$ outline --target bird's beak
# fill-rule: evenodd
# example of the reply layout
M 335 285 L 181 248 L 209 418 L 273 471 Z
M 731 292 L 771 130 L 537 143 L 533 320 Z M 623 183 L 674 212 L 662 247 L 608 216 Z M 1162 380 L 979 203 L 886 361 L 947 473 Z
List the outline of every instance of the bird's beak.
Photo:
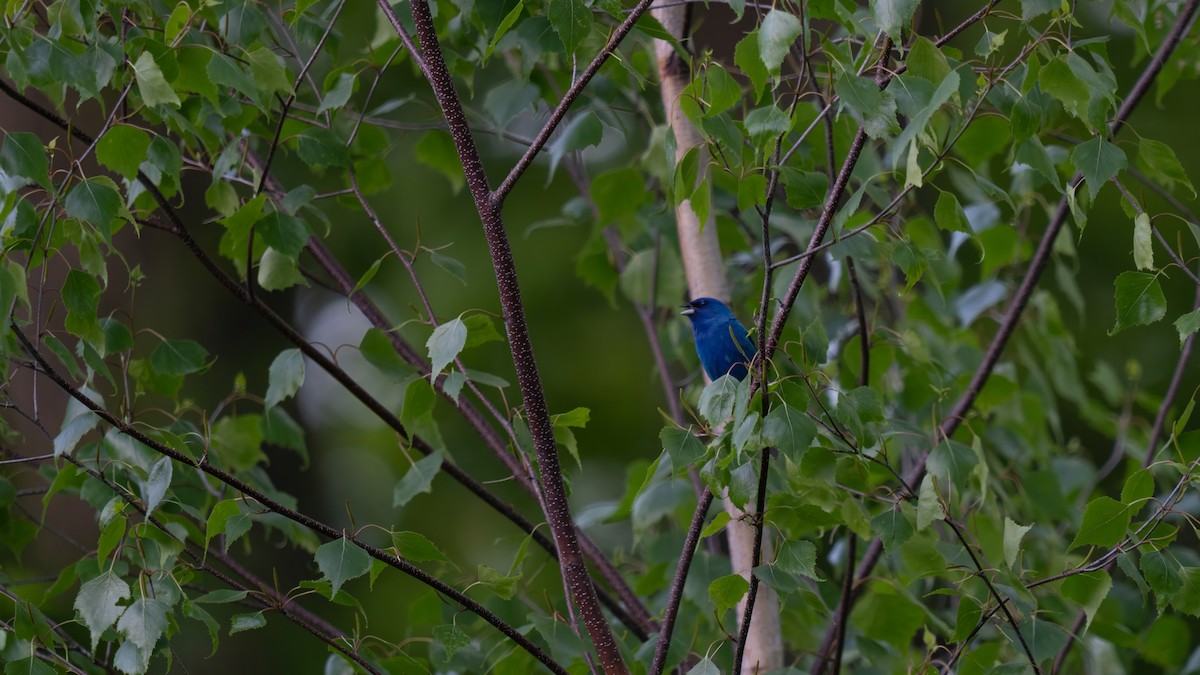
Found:
M 696 310 L 690 303 L 679 306 L 684 309 L 680 313 L 680 315 L 689 316 L 694 314 Z

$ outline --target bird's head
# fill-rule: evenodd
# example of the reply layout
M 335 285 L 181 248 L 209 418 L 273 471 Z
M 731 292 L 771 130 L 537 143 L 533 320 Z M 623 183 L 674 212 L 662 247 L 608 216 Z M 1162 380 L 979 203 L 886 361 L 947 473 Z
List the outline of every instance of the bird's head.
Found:
M 731 317 L 732 313 L 726 305 L 719 300 L 707 297 L 700 297 L 692 300 L 681 306 L 682 310 L 679 314 L 687 316 L 692 322 L 711 320 Z

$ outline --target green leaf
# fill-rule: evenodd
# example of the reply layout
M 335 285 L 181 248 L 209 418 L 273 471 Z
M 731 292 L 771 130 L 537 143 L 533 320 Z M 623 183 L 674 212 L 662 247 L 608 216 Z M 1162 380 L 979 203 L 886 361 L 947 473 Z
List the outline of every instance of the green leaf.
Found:
M 62 301 L 67 310 L 65 325 L 68 331 L 93 344 L 103 344 L 103 330 L 96 316 L 100 292 L 100 286 L 96 279 L 90 275 L 77 270 L 70 270 L 62 288 Z
M 778 77 L 780 73 L 781 64 L 803 29 L 801 21 L 790 13 L 773 8 L 762 21 L 758 30 L 758 44 L 761 61 L 770 75 Z
M 789 130 L 790 126 L 790 121 L 786 113 L 772 103 L 754 110 L 747 114 L 744 121 L 746 131 L 755 145 L 761 148 L 767 144 L 773 144 L 775 139 Z
M 423 562 L 432 561 L 452 563 L 450 559 L 446 557 L 434 543 L 419 533 L 408 531 L 392 532 L 392 542 L 400 556 L 412 562 Z
M 461 316 L 437 326 L 427 341 L 426 345 L 431 363 L 431 378 L 436 378 L 448 364 L 452 362 L 465 346 L 468 334 L 467 325 L 462 321 Z
M 140 96 L 147 105 L 154 106 L 169 104 L 176 107 L 180 106 L 181 102 L 177 94 L 164 77 L 162 72 L 153 55 L 148 51 L 143 51 L 134 62 L 133 66 Z
M 934 475 L 926 472 L 919 489 L 916 522 L 917 532 L 924 531 L 934 520 L 944 520 L 946 515 L 934 485 Z
M 809 540 L 789 540 L 782 543 L 774 566 L 783 571 L 808 577 L 818 582 L 825 581 L 816 567 L 817 559 L 817 551 L 815 545 Z
M 147 159 L 151 138 L 146 132 L 138 128 L 123 124 L 118 124 L 111 127 L 97 143 L 95 153 L 99 162 L 128 180 L 134 179 L 142 162 Z
M 850 620 L 852 625 L 861 630 L 864 635 L 872 639 L 887 642 L 899 649 L 906 649 L 926 617 L 924 609 L 906 596 L 886 583 L 875 583 L 853 609 Z
M 266 291 L 279 291 L 299 285 L 307 285 L 307 282 L 299 270 L 297 256 L 289 255 L 272 247 L 268 247 L 262 256 L 257 277 L 258 285 Z
M 263 610 L 258 612 L 237 614 L 231 618 L 229 634 L 232 635 L 242 632 L 257 629 L 266 625 L 266 621 Z
M 1080 528 L 1069 547 L 1069 551 L 1082 546 L 1112 547 L 1123 539 L 1135 510 L 1122 503 L 1105 496 L 1101 496 L 1089 502 L 1085 510 Z
M 734 61 L 750 81 L 755 93 L 754 99 L 755 103 L 761 98 L 761 94 L 768 79 L 769 73 L 760 52 L 759 32 L 755 30 L 748 34 L 735 46 Z
M 355 72 L 343 72 L 338 74 L 332 85 L 326 80 L 326 91 L 316 113 L 320 115 L 329 110 L 339 109 L 345 105 L 353 92 L 357 77 Z
M 346 146 L 344 140 L 329 129 L 309 128 L 296 137 L 297 151 L 301 160 L 312 168 L 318 170 L 331 166 L 345 168 L 349 168 L 351 164 L 350 151 Z
M 483 59 L 485 62 L 489 59 L 501 38 L 503 38 L 511 28 L 520 18 L 524 9 L 523 1 L 519 0 L 498 25 L 488 46 L 484 53 Z
M 1084 629 L 1089 628 L 1092 621 L 1102 602 L 1108 595 L 1114 584 L 1108 572 L 1102 571 L 1087 572 L 1074 575 L 1063 581 L 1062 592 L 1065 597 L 1081 605 L 1085 612 L 1087 619 Z
M 733 413 L 738 380 L 731 375 L 725 375 L 705 386 L 699 400 L 699 413 L 713 425 L 717 425 L 727 420 Z
M 636 213 L 639 207 L 649 201 L 651 194 L 645 187 L 645 179 L 640 172 L 632 168 L 623 168 L 599 174 L 592 182 L 588 191 L 599 212 L 598 219 L 599 224 L 606 225 Z
M 1133 255 L 1136 267 L 1140 270 L 1154 270 L 1151 224 L 1149 214 L 1142 212 L 1136 215 L 1134 219 L 1133 242 Z
M 450 181 L 453 192 L 457 194 L 465 184 L 465 178 L 454 142 L 448 133 L 440 131 L 430 131 L 425 134 L 417 144 L 415 148 L 415 157 L 421 163 L 439 172 Z
M 512 599 L 515 594 L 516 586 L 521 578 L 520 574 L 512 575 L 505 575 L 488 565 L 480 564 L 477 568 L 478 580 L 479 584 L 489 588 L 500 597 L 506 600 Z
M 786 185 L 786 200 L 788 205 L 797 210 L 803 210 L 823 206 L 827 197 L 829 185 L 828 176 L 820 172 L 799 171 L 785 166 L 781 171 Z
M 341 586 L 347 581 L 361 576 L 369 571 L 371 558 L 366 551 L 351 542 L 347 538 L 343 537 L 327 543 L 318 548 L 314 558 L 324 578 L 330 582 L 332 587 L 332 594 L 336 596 Z
M 151 354 L 149 361 L 150 365 L 157 373 L 165 375 L 186 375 L 202 370 L 206 365 L 209 353 L 198 343 L 191 340 L 164 340 Z
M 690 431 L 671 426 L 662 429 L 659 435 L 663 449 L 671 459 L 673 470 L 678 474 L 695 465 L 706 453 L 705 447 Z
M 141 486 L 142 499 L 145 504 L 146 514 L 148 517 L 162 500 L 170 486 L 172 478 L 172 461 L 170 457 L 162 456 L 152 466 L 146 479 Z
M 103 572 L 96 577 L 82 584 L 74 602 L 74 607 L 89 630 L 92 638 L 92 649 L 94 650 L 98 644 L 101 634 L 115 623 L 124 610 L 118 603 L 130 596 L 130 588 L 119 576 L 110 570 Z
M 709 584 L 708 593 L 710 601 L 717 616 L 723 615 L 726 611 L 735 606 L 748 591 L 749 587 L 749 582 L 739 574 L 732 574 L 715 579 Z
M 1196 199 L 1197 193 L 1173 149 L 1167 144 L 1152 139 L 1142 138 L 1139 142 L 1138 164 L 1154 179 L 1164 184 L 1169 188 L 1176 184 L 1183 185 L 1192 194 L 1192 198 Z
M 1021 19 L 1026 22 L 1043 14 L 1060 9 L 1063 6 L 1061 0 L 1021 0 Z
M 125 516 L 117 514 L 101 530 L 97 545 L 96 559 L 102 561 L 106 560 L 117 547 L 126 534 L 128 522 Z
M 941 82 L 950 74 L 951 70 L 946 57 L 934 43 L 922 36 L 915 36 L 906 59 L 907 72 L 935 84 Z
M 807 415 L 785 403 L 779 403 L 772 408 L 763 422 L 762 435 L 765 442 L 769 445 L 776 448 L 793 462 L 799 462 L 817 435 L 816 425 Z
M 1115 290 L 1116 321 L 1112 329 L 1107 332 L 1110 336 L 1132 326 L 1145 325 L 1159 321 L 1166 314 L 1166 300 L 1156 275 L 1139 272 L 1122 272 L 1114 282 Z
M 213 537 L 220 535 L 226 535 L 225 548 L 227 550 L 236 540 L 249 531 L 252 522 L 248 516 L 242 513 L 240 502 L 235 499 L 227 499 L 219 502 L 211 509 L 206 525 L 205 549 Z
M 453 658 L 454 654 L 460 649 L 471 643 L 471 637 L 463 631 L 453 624 L 448 624 L 434 627 L 432 633 L 434 640 L 441 644 L 445 652 L 446 663 Z
M 15 183 L 8 186 L 13 191 L 28 184 L 35 183 L 47 189 L 51 188 L 49 177 L 49 162 L 43 142 L 34 134 L 27 132 L 5 132 L 4 142 L 0 152 L 0 171 L 7 175 L 9 180 Z
M 1179 335 L 1181 345 L 1190 335 L 1200 330 L 1200 309 L 1197 309 L 1180 316 L 1174 323 Z
M 394 507 L 400 507 L 405 505 L 418 494 L 431 492 L 431 485 L 440 468 L 443 458 L 441 451 L 437 451 L 414 463 L 394 488 Z
M 883 542 L 885 550 L 892 555 L 897 555 L 900 547 L 912 537 L 914 533 L 913 526 L 900 508 L 892 508 L 877 516 L 871 520 L 871 529 L 876 532 Z
M 944 191 L 939 194 L 934 213 L 935 222 L 938 228 L 947 231 L 955 231 L 970 234 L 974 233 L 956 196 L 948 191 Z
M 1007 565 L 1011 568 L 1015 565 L 1017 555 L 1019 554 L 1021 542 L 1026 533 L 1034 526 L 1030 525 L 1019 525 L 1006 515 L 1004 523 L 1003 544 L 1004 554 Z
M 1127 162 L 1125 154 L 1116 146 L 1103 139 L 1099 134 L 1077 146 L 1070 156 L 1076 167 L 1084 176 L 1089 187 L 1091 195 L 1095 196 L 1107 181 L 1116 176 L 1118 172 L 1126 168 Z
M 260 94 L 275 94 L 286 97 L 292 93 L 292 82 L 288 75 L 282 59 L 269 48 L 261 46 L 249 52 L 246 56 L 254 84 Z
M 1183 613 L 1193 617 L 1200 617 L 1200 567 L 1182 567 L 1179 577 L 1181 582 L 1171 598 L 1171 606 Z
M 290 349 L 282 352 L 276 356 L 269 368 L 269 384 L 264 403 L 265 408 L 271 408 L 283 401 L 294 396 L 303 383 L 305 376 L 305 362 L 302 352 L 298 349 Z
M 835 414 L 840 422 L 856 437 L 861 448 L 871 448 L 878 440 L 875 430 L 875 425 L 886 421 L 878 392 L 868 387 L 859 387 L 840 396 Z
M 360 351 L 367 362 L 385 374 L 397 379 L 406 378 L 414 372 L 414 368 L 400 357 L 388 336 L 383 330 L 372 327 L 366 331 L 359 345 Z
M 405 391 L 403 406 L 401 412 L 401 422 L 407 428 L 411 435 L 421 437 L 431 445 L 440 448 L 443 444 L 439 429 L 433 414 L 438 397 L 430 381 L 426 379 L 419 379 L 409 383 Z
M 95 177 L 77 183 L 68 194 L 63 204 L 68 215 L 90 223 L 96 227 L 107 241 L 111 237 L 112 223 L 122 211 L 122 201 L 120 195 L 112 181 L 106 177 Z
M 1072 70 L 1065 60 L 1060 57 L 1054 59 L 1043 65 L 1038 74 L 1038 83 L 1041 89 L 1061 103 L 1068 113 L 1086 122 L 1087 107 L 1090 99 L 1090 91 L 1087 86 Z
M 593 18 L 590 10 L 582 0 L 547 0 L 547 15 L 554 30 L 563 42 L 565 49 L 569 54 L 573 54 L 590 32 L 592 26 Z
M 137 599 L 122 615 L 117 625 L 118 632 L 122 634 L 142 652 L 151 652 L 168 626 L 168 604 L 162 600 L 143 597 Z
M 864 129 L 871 138 L 878 139 L 891 134 L 899 133 L 900 129 L 896 116 L 896 101 L 891 93 L 880 90 L 873 79 L 862 77 L 848 71 L 839 76 L 835 83 L 835 91 L 845 104 L 859 113 L 862 118 Z
M 881 30 L 899 44 L 902 40 L 902 30 L 911 19 L 921 0 L 871 0 L 871 10 L 876 22 Z

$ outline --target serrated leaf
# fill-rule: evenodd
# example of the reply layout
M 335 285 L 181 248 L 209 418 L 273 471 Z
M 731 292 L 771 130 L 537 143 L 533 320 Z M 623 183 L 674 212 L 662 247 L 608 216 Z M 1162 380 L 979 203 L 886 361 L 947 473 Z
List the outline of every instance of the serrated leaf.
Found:
M 142 498 L 145 504 L 147 517 L 155 509 L 165 496 L 171 484 L 173 468 L 171 457 L 163 456 L 152 465 L 147 478 L 142 484 Z
M 704 446 L 690 431 L 671 426 L 662 429 L 659 436 L 664 450 L 670 458 L 674 471 L 679 473 L 696 464 L 706 453 Z
M 749 588 L 749 582 L 739 574 L 732 574 L 715 579 L 709 585 L 708 590 L 709 598 L 717 615 L 721 616 L 728 610 L 736 605 L 741 598 L 746 594 Z
M 450 559 L 446 557 L 434 543 L 424 536 L 418 533 L 409 531 L 392 532 L 392 543 L 401 557 L 414 562 L 423 562 L 432 561 L 452 563 Z
M 880 29 L 898 43 L 902 41 L 902 29 L 911 19 L 921 0 L 871 0 L 871 7 L 872 13 Z
M 363 575 L 369 571 L 371 558 L 363 549 L 343 537 L 327 543 L 318 548 L 314 558 L 324 578 L 330 582 L 333 595 L 337 595 L 338 591 L 345 582 Z
M 167 614 L 168 606 L 163 600 L 143 597 L 138 599 L 124 611 L 117 625 L 117 630 L 142 651 L 151 652 L 166 629 L 168 624 Z
M 565 49 L 569 54 L 573 54 L 588 35 L 592 26 L 593 18 L 590 10 L 582 0 L 547 0 L 547 16 L 554 31 L 558 34 L 564 45 Z
M 776 9 L 771 9 L 767 16 L 763 18 L 758 31 L 758 44 L 761 61 L 770 75 L 779 77 L 781 65 L 803 28 L 801 21 L 790 13 Z
M 1006 515 L 1004 523 L 1003 546 L 1006 563 L 1011 569 L 1015 564 L 1018 553 L 1019 554 L 1021 542 L 1026 533 L 1034 526 L 1030 525 L 1019 525 Z
M 919 488 L 916 525 L 918 532 L 924 531 L 934 520 L 944 520 L 946 515 L 934 485 L 934 476 L 930 473 L 926 473 Z
M 122 210 L 122 201 L 119 193 L 112 181 L 105 177 L 94 177 L 77 183 L 68 194 L 64 202 L 64 208 L 70 216 L 90 223 L 98 229 L 107 241 L 111 235 L 112 224 Z
M 1133 509 L 1122 503 L 1102 495 L 1088 503 L 1078 532 L 1067 550 L 1072 550 L 1081 546 L 1112 547 L 1124 538 L 1133 514 Z
M 816 567 L 817 559 L 817 553 L 816 546 L 809 540 L 790 540 L 783 543 L 780 548 L 775 564 L 777 568 L 788 573 L 801 575 L 819 582 L 825 581 Z
M 81 586 L 75 600 L 74 607 L 89 630 L 92 638 L 92 650 L 96 648 L 101 634 L 115 623 L 124 609 L 118 603 L 130 596 L 130 588 L 119 576 L 110 570 L 102 573 Z
M 714 425 L 720 424 L 732 416 L 736 395 L 738 380 L 731 375 L 725 375 L 705 386 L 699 400 L 699 413 Z
M 164 77 L 162 72 L 153 55 L 148 51 L 143 51 L 134 62 L 133 66 L 140 96 L 147 105 L 153 106 L 168 104 L 178 107 L 181 103 L 179 97 Z
M 199 371 L 205 367 L 208 356 L 207 351 L 197 342 L 190 340 L 165 340 L 152 352 L 149 361 L 150 366 L 158 373 L 164 375 L 186 375 Z
M 1065 597 L 1072 600 L 1083 607 L 1086 617 L 1085 631 L 1089 627 L 1101 604 L 1108 595 L 1113 585 L 1110 575 L 1106 571 L 1087 572 L 1074 575 L 1063 581 L 1062 592 Z
M 111 127 L 96 144 L 96 157 L 99 162 L 127 179 L 133 179 L 137 174 L 139 167 L 147 158 L 151 140 L 147 132 L 132 126 L 120 124 Z
M 263 611 L 238 614 L 231 617 L 229 634 L 232 635 L 242 632 L 260 628 L 266 625 L 266 620 Z
M 435 378 L 447 365 L 453 361 L 465 346 L 468 334 L 468 328 L 459 316 L 452 320 L 444 323 L 437 327 L 427 341 L 426 345 L 431 363 L 431 378 Z
M 1125 154 L 1116 146 L 1103 139 L 1099 134 L 1078 145 L 1071 154 L 1072 161 L 1085 178 L 1091 195 L 1095 196 L 1107 181 L 1116 176 L 1118 172 L 1126 168 L 1127 162 Z
M 269 368 L 269 385 L 263 406 L 269 409 L 294 396 L 302 385 L 305 377 L 305 363 L 303 353 L 298 349 L 290 349 L 282 352 L 276 356 Z
M 1156 275 L 1140 272 L 1122 272 L 1114 282 L 1115 290 L 1116 320 L 1113 328 L 1107 332 L 1110 336 L 1132 326 L 1149 324 L 1161 320 L 1166 312 L 1166 300 Z
M 431 482 L 440 469 L 443 458 L 439 450 L 414 463 L 394 488 L 394 507 L 402 507 L 418 494 L 431 492 Z
M 776 448 L 793 462 L 799 462 L 817 434 L 816 424 L 801 411 L 785 403 L 774 405 L 763 422 L 762 435 L 767 444 Z
M 1148 138 L 1142 138 L 1139 142 L 1138 162 L 1152 178 L 1163 183 L 1170 187 L 1176 184 L 1183 185 L 1192 194 L 1192 198 L 1196 199 L 1197 193 L 1173 149 L 1168 144 Z
M 5 131 L 4 143 L 0 150 L 0 168 L 12 183 L 6 187 L 14 190 L 30 183 L 36 183 L 47 189 L 51 187 L 49 179 L 49 162 L 43 142 L 34 134 L 27 132 L 13 132 Z
M 1187 338 L 1187 337 L 1200 330 L 1200 309 L 1196 309 L 1181 316 L 1173 323 L 1178 332 L 1181 345 Z

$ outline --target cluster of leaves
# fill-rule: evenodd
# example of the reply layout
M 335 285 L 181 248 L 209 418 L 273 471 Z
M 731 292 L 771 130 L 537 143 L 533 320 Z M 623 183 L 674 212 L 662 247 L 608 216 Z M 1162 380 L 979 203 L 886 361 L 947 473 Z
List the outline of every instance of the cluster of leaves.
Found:
M 747 582 L 715 545 L 700 547 L 679 607 L 667 603 L 696 496 L 689 478 L 740 507 L 756 503 L 765 458 L 771 457 L 762 525 L 774 549 L 752 574 L 779 595 L 789 663 L 813 668 L 856 558 L 881 541 L 882 561 L 854 585 L 841 659 L 849 671 L 905 672 L 952 660 L 967 674 L 1046 666 L 1083 629 L 1094 637 L 1066 663 L 1181 670 L 1200 609 L 1200 558 L 1177 510 L 1200 460 L 1188 392 L 1143 391 L 1139 374 L 1084 356 L 1072 319 L 1102 312 L 1079 281 L 1089 217 L 1112 224 L 1093 206 L 1119 200 L 1133 255 L 1115 276 L 1114 334 L 1171 319 L 1187 355 L 1200 315 L 1168 304 L 1163 278 L 1194 277 L 1168 226 L 1200 238 L 1200 224 L 1176 200 L 1196 193 L 1172 144 L 1141 134 L 1111 134 L 1129 85 L 1113 65 L 1107 36 L 1057 0 L 992 2 L 951 40 L 929 36 L 936 3 L 909 0 L 713 3 L 707 18 L 740 30 L 730 52 L 676 39 L 651 16 L 616 0 L 435 2 L 440 49 L 477 133 L 496 137 L 501 156 L 574 84 L 579 62 L 616 49 L 545 146 L 548 179 L 565 173 L 579 192 L 554 220 L 588 230 L 575 264 L 580 279 L 618 306 L 633 305 L 674 371 L 697 370 L 686 326 L 658 311 L 685 298 L 686 284 L 671 209 L 685 201 L 717 231 L 740 308 L 764 318 L 788 285 L 810 256 L 820 260 L 766 369 L 769 376 L 683 386 L 683 407 L 660 433 L 657 459 L 631 462 L 620 499 L 588 506 L 580 522 L 618 524 L 632 535 L 623 572 L 632 591 L 605 577 L 633 619 L 612 622 L 622 652 L 635 672 L 648 671 L 656 642 L 632 605 L 680 615 L 666 664 L 705 674 L 728 671 Z M 483 344 L 504 340 L 488 312 L 417 310 L 389 323 L 370 314 L 380 268 L 426 261 L 461 281 L 467 268 L 438 249 L 398 250 L 366 199 L 390 188 L 398 161 L 427 168 L 463 190 L 462 145 L 408 103 L 433 101 L 407 41 L 413 25 L 383 2 L 367 18 L 343 14 L 354 2 L 65 1 L 6 4 L 0 38 L 4 95 L 60 130 L 47 135 L 6 128 L 0 148 L 0 224 L 6 450 L 16 469 L 0 480 L 0 540 L 10 556 L 1 577 L 0 654 L 10 672 L 143 672 L 172 663 L 172 640 L 199 632 L 217 653 L 221 638 L 285 620 L 329 645 L 329 672 L 526 672 L 539 661 L 586 673 L 588 648 L 553 583 L 538 581 L 540 535 L 531 525 L 507 571 L 447 557 L 433 532 L 397 531 L 371 522 L 329 526 L 302 512 L 269 468 L 281 456 L 308 465 L 307 422 L 290 405 L 312 368 L 323 369 L 397 434 L 411 465 L 394 486 L 393 505 L 404 508 L 444 472 L 493 500 L 451 457 L 439 420 L 456 410 L 527 487 L 539 471 L 529 426 L 505 379 L 468 365 Z M 215 356 L 192 337 L 168 338 L 136 302 L 147 277 L 128 252 L 150 237 L 257 313 L 292 345 L 260 365 L 233 349 Z M 273 310 L 285 292 L 316 283 L 338 290 L 374 323 L 356 346 L 379 380 L 398 393 L 396 414 Z M 46 514 L 69 502 L 84 504 L 96 521 L 95 544 L 50 571 L 22 562 L 49 531 Z M 655 39 L 668 40 L 692 74 L 679 106 L 706 142 L 677 156 L 677 135 L 659 112 Z M 1183 2 L 1116 0 L 1106 20 L 1129 28 L 1138 64 L 1167 42 Z M 1035 291 L 999 364 L 984 358 L 1006 302 L 1027 277 L 1037 281 L 1039 248 L 1053 252 L 1053 279 Z M 251 391 L 243 376 L 211 407 L 189 398 L 218 357 L 268 374 L 265 390 Z M 403 621 L 373 613 L 359 597 L 405 572 L 432 587 L 409 602 Z M 363 272 L 350 277 L 328 251 L 360 237 L 340 226 L 347 215 L 384 233 Z M 282 543 L 310 576 L 281 589 L 257 562 L 265 540 Z M 552 416 L 554 440 L 582 466 L 577 430 L 591 421 L 587 407 Z M 981 370 L 988 376 L 965 423 L 943 421 Z M 1157 78 L 1156 98 L 1163 98 L 1194 69 L 1170 64 Z M 1187 36 L 1169 63 L 1195 64 L 1200 41 Z M 702 527 L 701 540 L 714 539 L 732 517 L 722 510 Z M 633 10 L 640 16 L 619 49 L 608 38 Z M 423 353 L 396 326 L 416 321 L 425 327 Z M 821 250 L 805 250 L 824 217 L 831 229 Z M 354 630 L 330 624 L 350 607 Z M 1038 245 L 1056 217 L 1063 232 Z M 52 573 L 46 589 L 23 581 Z

